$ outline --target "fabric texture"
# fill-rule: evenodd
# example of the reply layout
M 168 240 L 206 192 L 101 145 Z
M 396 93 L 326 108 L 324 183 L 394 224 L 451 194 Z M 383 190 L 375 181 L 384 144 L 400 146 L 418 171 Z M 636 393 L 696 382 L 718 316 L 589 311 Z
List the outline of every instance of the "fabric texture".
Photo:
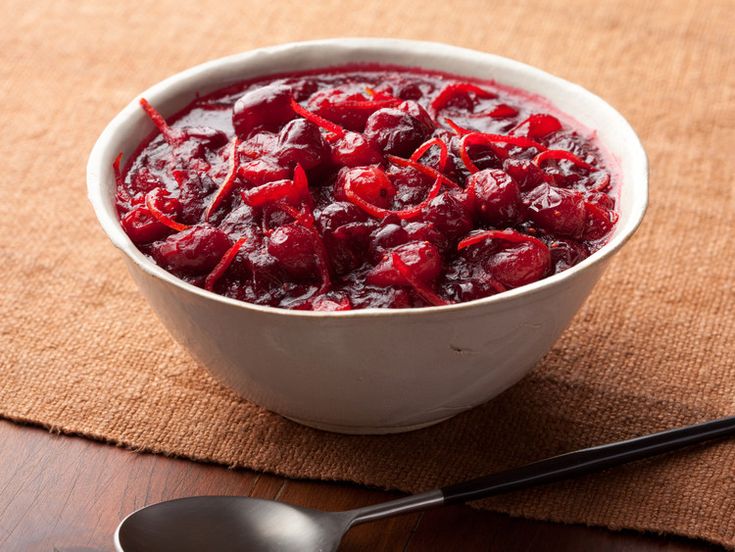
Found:
M 734 217 L 735 53 L 733 3 L 727 1 L 667 2 L 498 1 L 483 6 L 475 1 L 435 2 L 329 0 L 322 2 L 148 2 L 42 3 L 2 0 L 0 35 L 1 192 L 0 211 L 0 415 L 135 448 L 302 478 L 344 480 L 402 491 L 420 491 L 578 448 L 735 413 Z M 618 255 L 568 331 L 530 376 L 491 402 L 433 428 L 395 436 L 339 436 L 301 427 L 244 401 L 216 383 L 173 342 L 134 287 L 117 252 L 101 231 L 85 198 L 85 158 L 103 127 L 135 94 L 168 75 L 206 60 L 264 45 L 325 36 L 391 36 L 442 41 L 516 58 L 586 86 L 619 108 L 641 135 L 651 162 L 651 207 L 640 230 Z M 484 501 L 478 506 L 532 518 L 688 535 L 735 547 L 735 441 L 702 447 L 550 487 Z

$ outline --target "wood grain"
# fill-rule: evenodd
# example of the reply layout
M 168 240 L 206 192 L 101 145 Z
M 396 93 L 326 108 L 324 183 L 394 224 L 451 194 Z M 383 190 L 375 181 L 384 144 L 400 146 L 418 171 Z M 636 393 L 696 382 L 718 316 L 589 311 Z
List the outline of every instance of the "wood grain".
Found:
M 55 435 L 44 430 L 0 421 L 0 551 L 112 552 L 112 534 L 119 521 L 128 513 L 145 505 L 164 500 L 193 495 L 243 495 L 278 499 L 300 505 L 324 509 L 346 509 L 386 500 L 398 495 L 352 485 L 292 480 L 275 476 L 135 452 L 79 438 Z M 357 527 L 346 536 L 341 551 L 370 551 L 409 552 L 459 550 L 467 551 L 548 550 L 619 552 L 697 552 L 717 550 L 706 543 L 585 527 L 524 520 L 462 506 L 455 506 L 395 518 Z

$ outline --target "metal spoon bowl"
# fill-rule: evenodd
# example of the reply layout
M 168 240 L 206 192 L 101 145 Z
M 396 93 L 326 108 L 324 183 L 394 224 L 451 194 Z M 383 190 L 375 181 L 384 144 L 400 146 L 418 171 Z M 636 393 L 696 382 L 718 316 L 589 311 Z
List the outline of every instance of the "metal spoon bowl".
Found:
M 326 552 L 336 550 L 344 534 L 355 525 L 383 518 L 452 503 L 460 503 L 596 471 L 680 448 L 707 440 L 735 433 L 735 416 L 733 416 L 556 456 L 515 469 L 380 504 L 342 512 L 326 512 L 294 506 L 275 501 L 241 497 L 219 496 L 191 497 L 154 504 L 132 513 L 121 522 L 115 534 L 115 544 L 118 552 L 199 552 L 203 550 L 231 551 Z

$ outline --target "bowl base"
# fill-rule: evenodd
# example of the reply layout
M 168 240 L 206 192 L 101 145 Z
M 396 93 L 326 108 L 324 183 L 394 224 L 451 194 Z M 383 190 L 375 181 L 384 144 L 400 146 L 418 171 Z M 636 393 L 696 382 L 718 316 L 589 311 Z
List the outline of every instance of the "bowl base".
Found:
M 316 429 L 336 433 L 356 435 L 381 435 L 407 432 L 425 428 L 441 423 L 451 418 L 461 412 L 457 412 L 452 415 L 437 419 L 412 425 L 398 426 L 380 426 L 376 427 L 366 426 L 346 426 L 299 419 L 287 416 L 282 417 L 302 425 Z

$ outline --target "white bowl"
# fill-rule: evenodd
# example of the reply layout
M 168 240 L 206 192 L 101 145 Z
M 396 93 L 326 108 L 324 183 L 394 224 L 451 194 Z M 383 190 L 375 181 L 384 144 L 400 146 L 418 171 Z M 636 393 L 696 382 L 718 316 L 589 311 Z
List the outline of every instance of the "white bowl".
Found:
M 283 310 L 236 301 L 187 284 L 165 271 L 141 254 L 121 228 L 114 203 L 113 159 L 121 150 L 127 158 L 152 129 L 136 98 L 107 125 L 91 152 L 87 169 L 88 195 L 102 226 L 116 247 L 122 251 L 132 277 L 174 338 L 217 378 L 254 403 L 306 425 L 346 433 L 382 433 L 406 431 L 434 424 L 489 400 L 522 378 L 556 341 L 593 288 L 613 254 L 623 245 L 641 222 L 647 203 L 647 159 L 640 141 L 627 121 L 603 100 L 583 88 L 516 61 L 481 52 L 435 43 L 388 39 L 335 39 L 288 44 L 251 51 L 202 64 L 173 76 L 145 91 L 143 95 L 167 117 L 185 107 L 196 96 L 257 76 L 360 62 L 371 62 L 418 67 L 495 81 L 541 95 L 586 126 L 597 130 L 599 141 L 617 162 L 622 185 L 618 205 L 620 218 L 611 240 L 597 252 L 570 269 L 537 282 L 491 297 L 450 306 L 393 310 L 370 309 L 331 313 Z

